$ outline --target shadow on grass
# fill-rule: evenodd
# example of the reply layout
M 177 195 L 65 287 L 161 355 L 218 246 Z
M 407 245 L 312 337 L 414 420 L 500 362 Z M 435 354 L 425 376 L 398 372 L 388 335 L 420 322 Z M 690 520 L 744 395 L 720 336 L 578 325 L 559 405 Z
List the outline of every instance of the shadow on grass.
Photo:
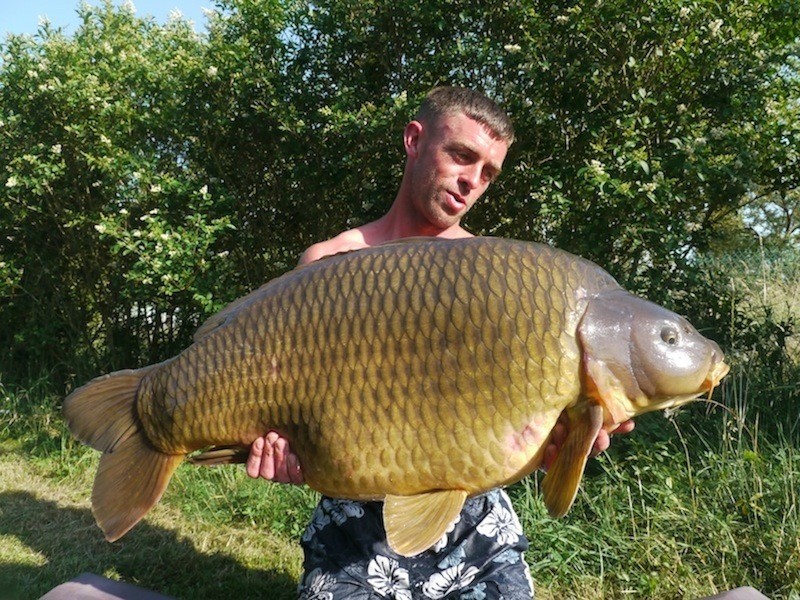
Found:
M 124 538 L 112 544 L 105 541 L 88 509 L 66 508 L 23 491 L 0 492 L 0 537 L 13 538 L 39 556 L 38 561 L 42 566 L 0 560 L 0 600 L 25 600 L 38 598 L 52 588 L 84 572 L 116 577 L 127 582 L 178 598 L 254 598 L 287 599 L 296 597 L 296 580 L 286 573 L 247 568 L 227 555 L 199 552 L 188 539 L 177 536 L 174 532 L 142 522 Z

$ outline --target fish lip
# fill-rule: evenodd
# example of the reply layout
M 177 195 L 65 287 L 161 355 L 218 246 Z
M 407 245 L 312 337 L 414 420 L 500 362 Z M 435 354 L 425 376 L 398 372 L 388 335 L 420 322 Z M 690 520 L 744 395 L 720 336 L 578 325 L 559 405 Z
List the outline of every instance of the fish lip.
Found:
M 655 410 L 661 410 L 677 408 L 707 394 L 710 400 L 711 393 L 730 370 L 730 366 L 723 361 L 720 361 L 713 366 L 703 383 L 699 391 L 689 394 L 660 399 L 650 403 L 650 409 Z
M 655 402 L 651 402 L 647 410 L 665 410 L 677 408 L 693 401 L 703 395 L 704 391 L 701 391 L 696 393 L 671 397 L 659 400 Z
M 704 391 L 712 391 L 728 373 L 730 370 L 730 366 L 722 360 L 714 365 L 704 382 Z

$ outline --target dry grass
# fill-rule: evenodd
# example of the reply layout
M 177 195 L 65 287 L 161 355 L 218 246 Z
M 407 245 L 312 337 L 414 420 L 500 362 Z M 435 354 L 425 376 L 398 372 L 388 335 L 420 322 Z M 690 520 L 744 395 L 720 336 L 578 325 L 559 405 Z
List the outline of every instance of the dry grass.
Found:
M 226 597 L 293 598 L 301 560 L 298 546 L 281 536 L 247 527 L 221 527 L 183 514 L 168 501 L 155 506 L 145 521 L 123 539 L 113 544 L 105 542 L 92 517 L 89 504 L 90 484 L 87 477 L 56 479 L 41 475 L 41 469 L 14 450 L 7 447 L 0 452 L 0 599 L 26 600 L 38 598 L 51 588 L 84 572 L 90 572 L 139 585 L 181 598 L 217 598 Z

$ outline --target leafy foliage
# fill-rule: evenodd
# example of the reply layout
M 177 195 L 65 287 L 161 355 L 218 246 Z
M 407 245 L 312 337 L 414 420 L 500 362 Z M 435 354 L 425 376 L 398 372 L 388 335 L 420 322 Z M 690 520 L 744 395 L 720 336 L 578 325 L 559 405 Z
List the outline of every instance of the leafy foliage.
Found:
M 128 5 L 80 6 L 82 24 L 71 37 L 44 24 L 35 36 L 8 36 L 0 49 L 0 385 L 16 379 L 59 391 L 96 373 L 163 360 L 188 344 L 198 323 L 215 309 L 291 267 L 307 245 L 383 214 L 394 198 L 404 160 L 399 134 L 426 91 L 439 83 L 484 89 L 510 112 L 518 133 L 503 174 L 465 224 L 476 233 L 545 241 L 595 260 L 630 288 L 683 313 L 722 345 L 735 364 L 723 393 L 749 400 L 728 402 L 761 438 L 724 418 L 711 435 L 695 435 L 699 468 L 657 427 L 621 446 L 648 459 L 619 467 L 606 458 L 603 477 L 587 482 L 586 512 L 572 517 L 599 527 L 553 525 L 529 490 L 515 489 L 527 529 L 550 541 L 528 555 L 545 587 L 564 581 L 576 598 L 606 593 L 659 597 L 708 592 L 703 573 L 720 573 L 722 586 L 746 578 L 783 598 L 797 593 L 797 457 L 800 350 L 797 334 L 800 245 L 800 77 L 798 4 L 795 0 L 682 0 L 565 2 L 354 0 L 220 0 L 202 35 L 177 18 L 164 26 L 136 16 Z M 205 513 L 215 535 L 226 518 L 297 531 L 288 516 L 313 501 L 292 491 L 277 510 L 237 476 L 186 474 L 175 501 L 190 514 Z M 23 439 L 26 453 L 71 481 L 90 472 L 74 442 L 52 418 L 59 394 L 37 408 L 35 398 L 5 395 L 0 437 Z M 231 572 L 219 589 L 243 576 L 224 561 L 206 572 Z M 43 520 L 37 514 L 18 528 L 30 532 Z M 158 587 L 162 574 L 155 571 L 148 585 Z M 295 582 L 279 582 L 288 598 Z M 152 561 L 149 538 L 141 560 Z M 177 578 L 180 590 L 196 589 Z
M 201 36 L 179 19 L 162 26 L 109 3 L 79 8 L 83 24 L 69 37 L 45 25 L 34 37 L 9 37 L 3 45 L 0 72 L 0 324 L 4 376 L 20 378 L 51 370 L 57 380 L 163 359 L 182 347 L 205 315 L 291 266 L 308 244 L 383 214 L 394 197 L 403 162 L 400 132 L 424 94 L 436 84 L 461 84 L 485 90 L 506 106 L 519 132 L 502 177 L 466 221 L 474 232 L 546 241 L 597 261 L 630 288 L 685 313 L 723 339 L 733 316 L 738 326 L 748 321 L 728 289 L 720 289 L 718 273 L 707 273 L 700 257 L 752 247 L 754 227 L 768 244 L 797 248 L 798 143 L 800 139 L 797 6 L 782 0 L 728 2 L 665 0 L 634 4 L 620 0 L 585 3 L 444 2 L 221 0 Z

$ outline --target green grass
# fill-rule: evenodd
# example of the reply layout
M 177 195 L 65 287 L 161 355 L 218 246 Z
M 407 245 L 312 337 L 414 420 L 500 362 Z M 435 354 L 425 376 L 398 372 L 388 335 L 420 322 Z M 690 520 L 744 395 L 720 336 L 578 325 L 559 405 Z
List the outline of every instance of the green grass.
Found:
M 753 444 L 708 435 L 706 426 L 717 434 L 719 425 L 696 409 L 669 424 L 657 415 L 644 419 L 639 431 L 626 441 L 618 440 L 609 455 L 597 460 L 586 479 L 575 507 L 561 523 L 547 519 L 530 483 L 517 497 L 527 533 L 538 541 L 527 557 L 540 583 L 554 590 L 555 598 L 582 598 L 569 590 L 595 586 L 603 598 L 695 598 L 742 585 L 752 585 L 773 598 L 797 598 L 800 593 L 800 520 L 798 516 L 798 485 L 800 481 L 800 452 L 785 442 L 763 442 L 756 451 Z M 640 431 L 664 427 L 675 428 L 662 439 L 655 431 Z
M 590 464 L 574 509 L 562 520 L 549 519 L 538 492 L 539 477 L 530 477 L 509 490 L 532 546 L 526 556 L 536 581 L 538 599 L 693 599 L 743 585 L 752 585 L 774 600 L 800 600 L 800 336 L 790 335 L 781 364 L 768 364 L 769 348 L 731 353 L 732 370 L 710 404 L 696 403 L 673 415 L 653 414 L 638 418 L 635 433 L 615 439 L 610 450 Z M 318 497 L 306 488 L 249 481 L 241 467 L 202 469 L 184 465 L 178 471 L 161 502 L 122 541 L 106 543 L 91 516 L 89 499 L 98 454 L 74 441 L 66 431 L 58 411 L 61 398 L 44 378 L 23 389 L 3 388 L 0 377 L 0 600 L 36 599 L 53 587 L 86 571 L 126 581 L 181 598 L 293 598 L 302 566 L 298 540 Z M 759 276 L 758 267 L 730 285 L 754 286 L 746 301 L 748 313 L 780 316 L 781 323 L 800 321 L 800 270 L 782 269 L 787 277 Z
M 0 600 L 38 598 L 54 586 L 87 571 L 132 583 L 180 598 L 294 598 L 302 557 L 294 538 L 314 503 L 314 494 L 307 489 L 261 484 L 247 480 L 240 468 L 209 469 L 181 468 L 164 497 L 143 522 L 117 543 L 107 543 L 94 523 L 90 508 L 91 485 L 98 458 L 97 453 L 74 442 L 65 430 L 54 408 L 58 400 L 49 394 L 36 399 L 31 392 L 12 393 L 0 387 L 0 408 L 4 417 L 0 424 Z
M 765 416 L 748 406 L 745 383 L 734 372 L 724 387 L 723 407 L 696 404 L 666 419 L 661 413 L 640 418 L 635 433 L 615 440 L 610 451 L 591 463 L 574 509 L 564 520 L 547 518 L 535 476 L 513 487 L 510 491 L 532 545 L 526 556 L 538 585 L 538 598 L 696 598 L 741 585 L 753 585 L 774 599 L 800 599 L 800 453 L 789 423 Z M 98 453 L 77 444 L 66 432 L 56 409 L 59 400 L 42 385 L 23 391 L 0 390 L 4 418 L 0 425 L 0 598 L 35 599 L 54 586 L 87 570 L 183 598 L 292 598 L 302 563 L 297 540 L 316 502 L 316 494 L 303 487 L 271 485 L 248 480 L 241 467 L 206 469 L 181 466 L 161 503 L 131 533 L 112 545 L 104 541 L 90 514 L 89 498 Z

